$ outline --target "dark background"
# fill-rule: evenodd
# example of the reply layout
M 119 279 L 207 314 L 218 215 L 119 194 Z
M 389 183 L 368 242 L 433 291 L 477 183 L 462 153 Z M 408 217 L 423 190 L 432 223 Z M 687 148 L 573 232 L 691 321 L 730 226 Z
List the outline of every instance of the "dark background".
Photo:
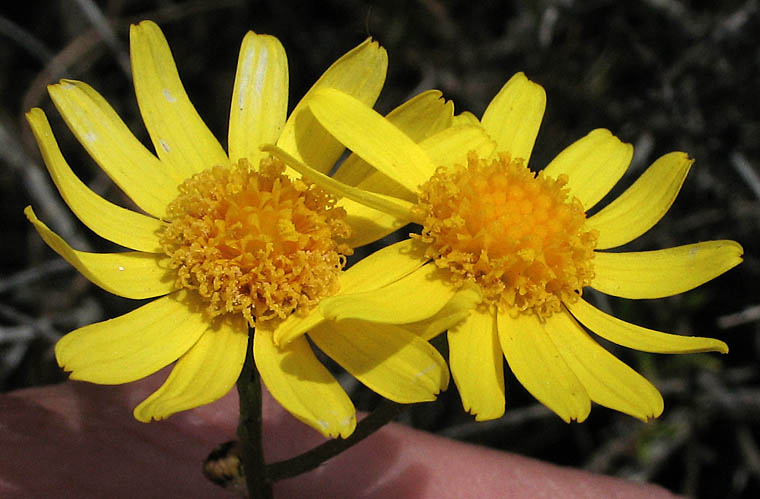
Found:
M 23 215 L 22 208 L 31 203 L 43 220 L 78 249 L 107 252 L 117 249 L 91 233 L 69 213 L 46 174 L 22 114 L 35 105 L 46 110 L 66 158 L 78 174 L 99 193 L 121 203 L 125 199 L 76 142 L 52 107 L 44 86 L 63 77 L 84 80 L 101 92 L 140 138 L 149 143 L 139 116 L 128 70 L 128 24 L 151 18 L 164 29 L 189 95 L 213 132 L 225 143 L 230 98 L 239 44 L 248 29 L 280 38 L 289 56 L 291 108 L 330 63 L 370 35 L 389 51 L 390 73 L 376 109 L 386 112 L 419 91 L 438 87 L 462 109 L 479 115 L 510 75 L 521 70 L 547 89 L 547 110 L 531 165 L 538 170 L 567 145 L 596 127 L 605 127 L 637 148 L 633 163 L 613 195 L 632 182 L 656 157 L 673 150 L 686 151 L 697 160 L 674 207 L 654 229 L 623 249 L 655 249 L 710 239 L 737 239 L 745 248 L 744 264 L 690 293 L 666 299 L 633 301 L 590 295 L 593 301 L 624 319 L 661 330 L 721 338 L 729 344 L 731 353 L 673 356 L 646 354 L 604 344 L 618 356 L 643 373 L 662 390 L 667 408 L 659 419 L 646 424 L 596 405 L 586 423 L 568 425 L 534 401 L 507 372 L 507 413 L 499 420 L 479 424 L 463 412 L 454 383 L 437 403 L 414 406 L 401 420 L 418 428 L 575 467 L 663 485 L 673 491 L 697 497 L 753 497 L 760 493 L 760 367 L 760 263 L 757 258 L 760 241 L 760 116 L 757 93 L 760 88 L 760 6 L 758 0 L 714 2 L 655 0 L 627 2 L 562 0 L 525 2 L 421 1 L 342 1 L 308 2 L 58 0 L 4 3 L 0 10 L 0 202 L 2 206 L 2 238 L 0 244 L 0 391 L 59 382 L 65 378 L 53 359 L 52 347 L 59 336 L 84 324 L 113 317 L 136 307 L 131 301 L 114 297 L 87 282 L 43 244 Z M 377 402 L 376 396 L 341 375 L 358 407 L 369 411 Z

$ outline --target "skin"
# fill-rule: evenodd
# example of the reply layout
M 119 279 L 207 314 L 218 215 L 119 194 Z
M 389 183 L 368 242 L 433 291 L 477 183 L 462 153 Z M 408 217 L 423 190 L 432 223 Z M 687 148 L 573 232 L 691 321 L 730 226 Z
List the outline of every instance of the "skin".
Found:
M 0 395 L 0 496 L 5 498 L 62 496 L 127 498 L 138 497 L 237 497 L 232 493 L 209 483 L 199 469 L 212 447 L 234 438 L 239 404 L 235 390 L 214 404 L 177 414 L 165 421 L 146 424 L 133 419 L 130 410 L 160 384 L 166 371 L 141 381 L 122 386 L 100 386 L 79 382 L 67 382 L 59 385 L 21 390 Z M 669 492 L 658 487 L 580 471 L 446 439 L 392 423 L 365 440 L 311 472 L 275 484 L 276 497 L 401 497 L 430 498 L 453 497 L 612 497 L 648 498 L 673 497 Z M 289 416 L 265 391 L 264 398 L 265 452 L 268 462 L 289 458 L 323 441 L 320 434 Z

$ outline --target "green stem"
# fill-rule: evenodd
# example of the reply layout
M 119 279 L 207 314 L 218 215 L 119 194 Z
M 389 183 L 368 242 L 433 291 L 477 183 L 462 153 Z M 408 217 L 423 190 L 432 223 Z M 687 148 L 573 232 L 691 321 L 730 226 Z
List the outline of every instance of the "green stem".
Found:
M 375 410 L 358 423 L 355 430 L 348 438 L 330 440 L 296 457 L 268 465 L 265 462 L 262 441 L 262 398 L 260 378 L 253 356 L 252 339 L 254 333 L 250 333 L 245 362 L 237 384 L 240 402 L 240 418 L 237 433 L 241 446 L 241 456 L 247 489 L 250 497 L 257 499 L 269 499 L 273 498 L 272 485 L 275 481 L 293 477 L 312 470 L 374 433 L 395 418 L 401 411 L 404 406 L 384 399 Z
M 314 469 L 329 459 L 349 448 L 378 430 L 397 416 L 402 411 L 403 405 L 384 399 L 374 411 L 359 422 L 354 432 L 347 439 L 337 439 L 329 440 L 318 446 L 300 455 L 290 459 L 266 465 L 266 476 L 272 482 L 296 476 Z
M 250 332 L 245 362 L 237 384 L 240 402 L 240 417 L 237 434 L 242 446 L 242 461 L 249 497 L 257 499 L 271 499 L 273 496 L 271 479 L 267 477 L 267 469 L 264 458 L 262 441 L 262 398 L 260 378 L 253 356 L 252 342 L 254 333 Z

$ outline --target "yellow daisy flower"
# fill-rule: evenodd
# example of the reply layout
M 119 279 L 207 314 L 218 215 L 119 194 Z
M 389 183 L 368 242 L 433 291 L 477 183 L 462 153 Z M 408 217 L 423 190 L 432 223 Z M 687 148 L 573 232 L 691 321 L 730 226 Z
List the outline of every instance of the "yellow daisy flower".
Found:
M 480 124 L 488 141 L 469 130 L 460 134 L 456 126 L 427 139 L 422 148 L 391 123 L 351 97 L 333 89 L 317 92 L 309 103 L 310 110 L 329 132 L 375 168 L 377 174 L 404 188 L 404 195 L 390 202 L 382 189 L 360 195 L 352 185 L 339 185 L 279 151 L 273 152 L 326 188 L 391 214 L 404 222 L 414 221 L 422 225 L 422 232 L 401 244 L 407 249 L 384 261 L 388 270 L 416 261 L 417 270 L 379 290 L 327 298 L 319 305 L 324 315 L 336 320 L 365 320 L 388 324 L 402 324 L 427 338 L 445 329 L 434 321 L 443 315 L 467 317 L 448 330 L 451 371 L 466 409 L 479 420 L 499 418 L 505 409 L 502 353 L 519 382 L 534 396 L 566 421 L 583 421 L 590 412 L 591 401 L 645 420 L 660 415 L 663 409 L 663 398 L 652 384 L 601 347 L 580 324 L 609 341 L 642 351 L 663 353 L 728 352 L 726 344 L 716 339 L 667 334 L 624 322 L 595 308 L 580 296 L 586 285 L 609 295 L 635 299 L 667 297 L 694 288 L 741 263 L 742 247 L 734 241 L 709 241 L 656 251 L 622 252 L 603 251 L 626 244 L 650 229 L 670 208 L 693 161 L 685 153 L 673 152 L 658 158 L 633 185 L 597 213 L 587 217 L 586 212 L 597 204 L 623 175 L 632 157 L 633 148 L 603 129 L 594 130 L 565 149 L 537 175 L 526 168 L 544 112 L 546 96 L 543 88 L 518 73 L 497 93 L 480 120 L 465 112 L 455 122 Z M 286 343 L 292 336 L 275 335 L 275 341 Z M 483 299 L 473 294 L 474 285 Z
M 280 349 L 273 343 L 273 335 L 288 330 L 308 331 L 312 341 L 359 380 L 388 399 L 404 403 L 431 400 L 448 385 L 448 369 L 437 351 L 427 342 L 397 326 L 347 321 L 331 326 L 315 307 L 324 296 L 375 289 L 406 274 L 404 267 L 378 277 L 377 256 L 368 258 L 345 272 L 341 270 L 364 226 L 372 227 L 373 219 L 346 220 L 345 212 L 323 189 L 286 175 L 284 163 L 259 150 L 261 144 L 272 143 L 327 173 L 345 149 L 299 103 L 287 121 L 288 70 L 285 50 L 275 37 L 248 32 L 242 43 L 232 97 L 227 154 L 194 109 L 182 85 L 166 39 L 158 26 L 147 20 L 130 28 L 130 47 L 134 84 L 139 107 L 157 156 L 142 145 L 101 95 L 83 82 L 68 80 L 48 87 L 52 100 L 75 136 L 93 158 L 144 214 L 120 207 L 98 196 L 79 180 L 63 158 L 43 111 L 35 108 L 26 114 L 49 172 L 65 201 L 80 220 L 97 234 L 132 251 L 100 255 L 75 250 L 40 221 L 29 206 L 24 212 L 47 244 L 96 285 L 123 298 L 157 299 L 122 316 L 78 329 L 61 338 L 55 349 L 58 361 L 75 379 L 104 384 L 121 384 L 141 379 L 176 361 L 166 383 L 133 410 L 136 418 L 145 422 L 215 401 L 229 391 L 238 378 L 244 362 L 250 327 L 255 327 L 253 346 L 256 365 L 268 389 L 286 409 L 327 436 L 348 436 L 355 428 L 355 408 L 342 388 L 316 357 L 304 335 Z M 307 96 L 322 88 L 340 89 L 368 106 L 374 104 L 386 76 L 387 54 L 378 44 L 367 40 L 336 61 L 313 86 Z M 453 107 L 442 102 L 439 93 L 429 93 L 393 112 L 402 121 L 426 108 L 446 126 L 453 115 Z M 412 128 L 422 137 L 437 130 L 432 117 Z

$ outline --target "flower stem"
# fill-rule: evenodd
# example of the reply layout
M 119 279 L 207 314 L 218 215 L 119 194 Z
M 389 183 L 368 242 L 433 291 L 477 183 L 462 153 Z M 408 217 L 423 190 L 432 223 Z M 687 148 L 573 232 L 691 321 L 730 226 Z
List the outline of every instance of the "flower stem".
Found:
M 269 499 L 273 498 L 272 481 L 267 475 L 267 469 L 264 458 L 262 441 L 262 398 L 260 378 L 253 356 L 253 331 L 250 332 L 245 362 L 237 384 L 240 402 L 240 417 L 237 434 L 242 446 L 242 461 L 249 497 L 257 499 Z
M 299 475 L 310 471 L 374 433 L 397 416 L 405 406 L 388 400 L 382 400 L 376 409 L 358 423 L 354 432 L 348 438 L 330 440 L 296 457 L 267 465 L 264 458 L 262 441 L 262 398 L 260 378 L 253 356 L 252 340 L 254 332 L 251 332 L 244 365 L 237 383 L 240 402 L 240 417 L 237 433 L 240 443 L 240 456 L 242 460 L 244 475 L 249 497 L 257 499 L 269 499 L 273 497 L 272 486 L 274 482 Z
M 318 446 L 302 454 L 290 459 L 266 465 L 266 477 L 273 482 L 296 476 L 314 469 L 329 459 L 344 451 L 375 432 L 393 419 L 402 411 L 403 405 L 384 399 L 376 409 L 358 423 L 354 433 L 345 439 L 337 439 L 329 440 Z

